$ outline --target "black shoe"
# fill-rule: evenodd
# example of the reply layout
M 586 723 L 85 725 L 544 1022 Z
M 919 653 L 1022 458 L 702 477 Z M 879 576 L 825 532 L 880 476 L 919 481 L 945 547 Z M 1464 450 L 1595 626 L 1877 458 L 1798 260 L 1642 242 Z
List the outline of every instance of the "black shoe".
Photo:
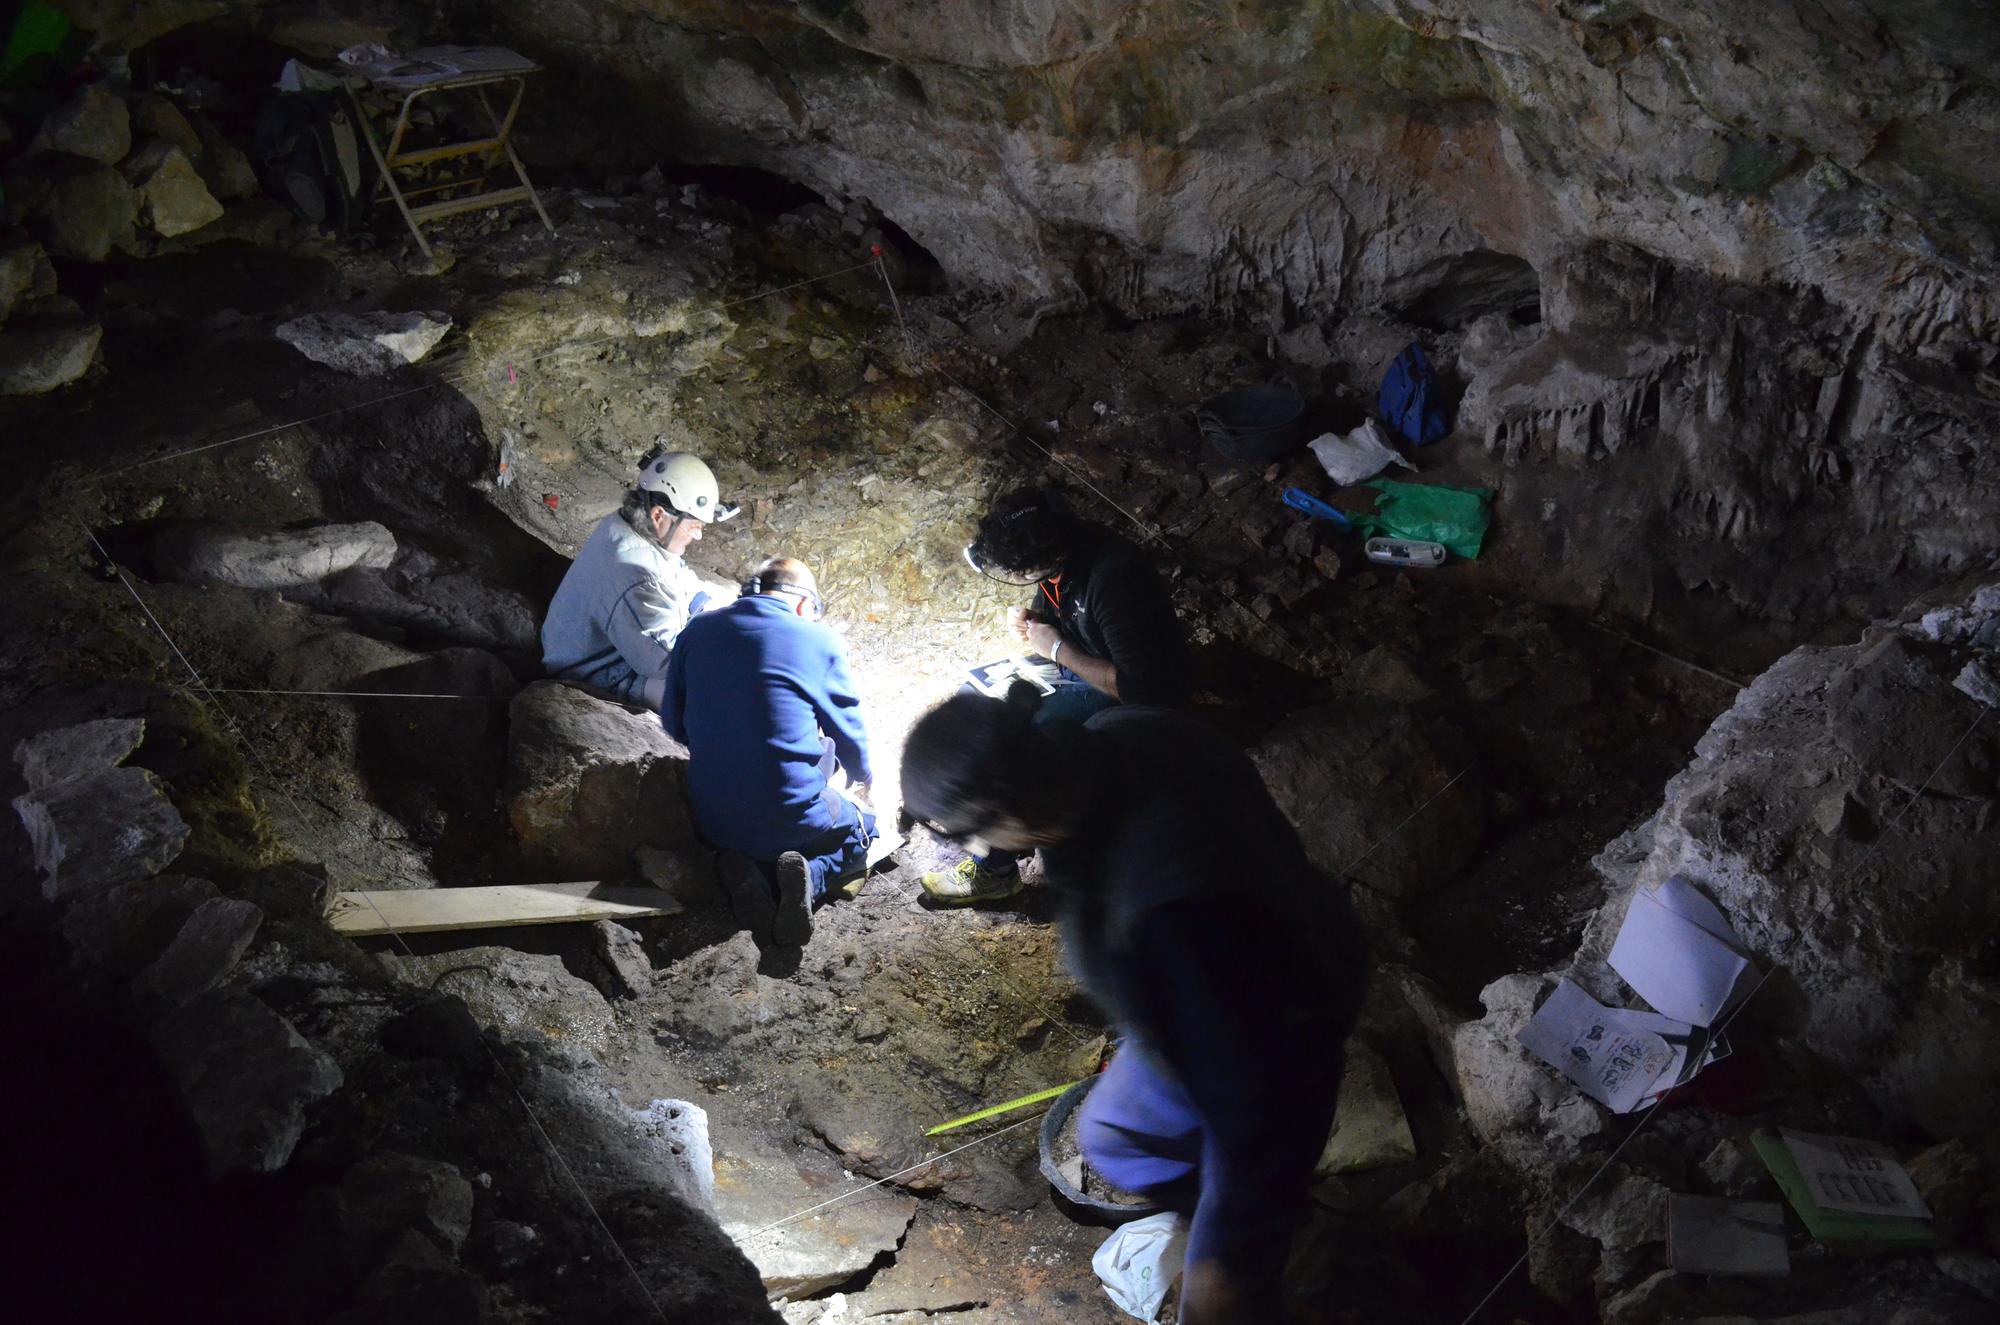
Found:
M 724 851 L 717 857 L 716 864 L 718 878 L 729 897 L 735 917 L 750 933 L 759 947 L 772 943 L 772 930 L 776 907 L 770 886 L 754 863 L 748 857 L 733 851 Z
M 812 928 L 809 866 L 803 855 L 797 852 L 785 852 L 777 858 L 778 896 L 771 937 L 774 944 L 786 946 L 802 946 L 811 938 Z

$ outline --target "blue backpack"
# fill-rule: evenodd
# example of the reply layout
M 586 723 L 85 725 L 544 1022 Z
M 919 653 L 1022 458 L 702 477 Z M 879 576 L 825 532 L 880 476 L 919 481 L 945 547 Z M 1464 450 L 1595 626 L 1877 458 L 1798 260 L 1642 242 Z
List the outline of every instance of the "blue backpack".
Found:
M 1414 341 L 1393 360 L 1385 374 L 1379 390 L 1378 413 L 1382 422 L 1414 445 L 1428 445 L 1444 438 L 1450 430 L 1443 412 L 1434 402 L 1439 394 L 1435 373 L 1420 345 Z

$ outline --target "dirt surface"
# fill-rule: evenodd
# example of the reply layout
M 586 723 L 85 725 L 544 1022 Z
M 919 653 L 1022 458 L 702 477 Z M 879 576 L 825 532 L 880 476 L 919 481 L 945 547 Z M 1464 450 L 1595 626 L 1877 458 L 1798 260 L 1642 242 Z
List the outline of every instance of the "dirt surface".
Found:
M 1377 908 L 1377 950 L 1433 978 L 1465 1012 L 1487 980 L 1566 953 L 1602 894 L 1588 857 L 1651 805 L 1731 688 L 1627 641 L 1574 611 L 1537 604 L 1533 563 L 1502 557 L 1426 573 L 1367 569 L 1347 542 L 1278 503 L 1288 484 L 1329 493 L 1308 455 L 1243 473 L 1203 453 L 1186 410 L 1215 391 L 1270 375 L 1261 340 L 1190 322 L 1128 324 L 1079 315 L 1045 320 L 1023 341 L 1019 316 L 912 290 L 900 323 L 877 291 L 851 279 L 739 307 L 702 368 L 663 378 L 642 347 L 568 359 L 535 374 L 533 412 L 566 428 L 644 444 L 648 409 L 713 453 L 746 517 L 709 538 L 694 559 L 725 579 L 774 550 L 815 561 L 852 651 L 876 746 L 885 818 L 893 814 L 901 734 L 977 660 L 1009 651 L 1000 623 L 1021 592 L 972 578 L 956 552 L 987 496 L 1009 480 L 1053 479 L 1088 517 L 1152 540 L 1198 649 L 1204 713 L 1248 744 L 1288 711 L 1348 695 L 1396 693 L 1465 727 L 1491 795 L 1489 836 L 1472 868 L 1399 912 Z M 941 913 L 922 904 L 918 876 L 951 858 L 921 837 L 853 899 L 826 907 L 802 953 L 760 953 L 719 906 L 636 925 L 657 974 L 650 990 L 613 999 L 602 1062 L 626 1104 L 685 1098 L 709 1111 L 719 1219 L 754 1260 L 880 1236 L 883 1250 L 785 1311 L 795 1322 L 916 1311 L 975 1321 L 1116 1321 L 1088 1266 L 1102 1233 L 1057 1208 L 1035 1165 L 1036 1110 L 927 1141 L 925 1128 L 985 1105 L 1074 1079 L 1095 1066 L 1106 1028 L 1062 974 L 1048 897 L 1037 881 L 1005 904 Z M 194 516 L 268 527 L 319 519 L 370 519 L 541 603 L 562 568 L 548 530 L 524 528 L 487 486 L 499 429 L 491 376 L 136 470 L 124 465 L 389 393 L 304 370 L 258 319 L 335 299 L 475 311 L 541 288 L 596 248 L 638 265 L 672 241 L 702 239 L 712 303 L 839 269 L 852 255 L 723 200 L 622 210 L 628 228 L 600 235 L 572 194 L 553 200 L 565 236 L 552 242 L 518 222 L 459 236 L 460 264 L 438 279 L 405 275 L 400 255 L 287 236 L 281 248 L 223 243 L 115 272 L 101 293 L 109 335 L 101 382 L 0 415 L 12 436 L 66 439 L 27 458 L 12 556 L 33 569 L 38 602 L 5 657 L 7 698 L 33 704 L 89 678 L 185 678 L 84 533 Z M 337 886 L 417 886 L 507 879 L 514 867 L 497 804 L 501 712 L 487 699 L 444 710 L 332 697 L 230 698 L 220 742 L 247 736 L 257 831 L 326 866 Z M 1408 1233 L 1325 1210 L 1301 1259 L 1300 1304 L 1323 1322 L 1443 1319 L 1467 1308 L 1511 1254 L 1485 1211 L 1455 1231 Z M 212 684 L 338 689 L 301 662 L 335 636 L 350 677 L 434 659 L 436 640 L 374 639 L 277 601 L 151 583 L 142 551 L 119 554 L 151 611 Z M 582 927 L 433 936 L 411 944 L 425 954 L 497 944 L 557 956 L 579 978 L 605 985 Z M 1438 1109 L 1444 1084 L 1418 1062 L 1397 1071 L 1412 1112 Z M 1482 464 L 1445 444 L 1422 457 L 1425 477 L 1479 481 Z M 1315 421 L 1351 421 L 1358 396 L 1334 380 Z M 1564 1318 L 1521 1286 L 1504 1308 L 1525 1321 Z M 484 363 L 457 334 L 440 352 L 447 372 Z M 533 660 L 502 659 L 521 680 Z

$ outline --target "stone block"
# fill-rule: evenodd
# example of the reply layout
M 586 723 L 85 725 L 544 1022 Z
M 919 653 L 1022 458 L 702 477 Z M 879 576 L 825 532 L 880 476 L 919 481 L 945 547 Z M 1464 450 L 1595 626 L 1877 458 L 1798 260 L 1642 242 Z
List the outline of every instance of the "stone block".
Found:
M 123 99 L 100 82 L 81 87 L 69 100 L 46 117 L 30 147 L 31 155 L 47 152 L 63 153 L 108 165 L 116 165 L 131 149 L 131 120 Z
M 159 873 L 177 858 L 190 831 L 166 795 L 163 782 L 148 769 L 116 768 L 96 775 L 77 778 L 15 798 L 13 804 L 31 839 L 36 866 L 42 871 L 44 897 L 66 899 L 99 891 Z
M 151 1042 L 176 1084 L 198 1133 L 211 1179 L 272 1172 L 284 1166 L 304 1131 L 306 1107 L 330 1094 L 342 1084 L 342 1073 L 332 1059 L 301 1037 L 291 1025 L 251 995 L 240 991 L 215 989 L 165 1016 L 151 1031 Z
M 138 977 L 137 990 L 143 1003 L 156 1008 L 179 1007 L 220 984 L 232 970 L 257 933 L 263 917 L 262 911 L 250 902 L 218 896 L 198 904 L 168 948 Z
M 456 1255 L 471 1230 L 474 1202 L 474 1189 L 453 1164 L 396 1152 L 380 1152 L 353 1166 L 343 1177 L 339 1187 L 343 1209 L 343 1236 L 357 1260 L 365 1261 L 394 1236 L 407 1229 L 415 1229 Z
M 174 102 L 160 93 L 152 92 L 139 97 L 132 105 L 130 111 L 132 129 L 139 135 L 161 140 L 179 148 L 190 161 L 198 161 L 204 152 L 202 138 L 192 123 Z
M 360 376 L 382 376 L 398 368 L 421 361 L 451 328 L 452 320 L 448 313 L 384 312 L 359 313 L 330 312 L 310 314 L 279 325 L 275 334 L 309 359 L 342 372 Z
M 385 954 L 379 959 L 401 983 L 460 997 L 477 1023 L 500 1030 L 505 1036 L 551 1042 L 602 1052 L 613 1020 L 610 1007 L 596 987 L 569 973 L 558 956 L 530 954 L 499 947 L 479 947 L 423 956 Z
M 186 875 L 164 874 L 118 886 L 78 899 L 65 910 L 59 926 L 76 959 L 89 968 L 127 977 L 136 975 L 169 947 L 196 908 L 220 895 L 213 882 Z
M 102 325 L 84 318 L 69 316 L 43 316 L 13 319 L 0 333 L 0 396 L 42 395 L 83 378 L 95 360 L 103 333 Z
M 18 304 L 56 293 L 56 277 L 45 252 L 38 243 L 27 241 L 0 247 L 0 322 L 4 322 Z
M 93 263 L 105 261 L 114 251 L 130 249 L 135 243 L 139 196 L 115 167 L 91 161 L 66 159 L 49 167 L 22 191 L 29 222 L 51 254 Z M 10 195 L 17 187 L 10 182 Z
M 1313 863 L 1339 877 L 1351 870 L 1356 881 L 1394 898 L 1422 894 L 1444 885 L 1470 861 L 1484 830 L 1484 790 L 1476 769 L 1451 782 L 1471 761 L 1471 749 L 1456 731 L 1422 719 L 1400 705 L 1380 700 L 1359 699 L 1293 713 L 1250 753 L 1274 799 L 1296 827 Z M 1400 832 L 1400 827 L 1424 806 L 1421 832 Z
M 600 920 L 591 925 L 593 949 L 615 994 L 624 997 L 638 997 L 652 991 L 655 974 L 638 933 L 612 920 Z
M 525 688 L 511 701 L 506 800 L 509 816 L 528 863 L 551 878 L 579 879 L 623 876 L 640 844 L 671 848 L 693 841 L 694 833 L 685 797 L 686 750 L 666 735 L 656 717 L 634 713 L 559 682 L 541 681 Z
M 187 153 L 172 143 L 155 138 L 125 162 L 120 169 L 138 192 L 141 221 L 153 232 L 168 239 L 195 231 L 222 217 L 224 208 L 210 193 Z
M 261 532 L 239 530 L 215 524 L 189 522 L 172 525 L 159 536 L 154 553 L 160 578 L 186 583 L 227 585 L 247 589 L 295 589 L 358 568 L 385 569 L 396 556 L 396 541 L 388 529 L 374 522 L 322 525 L 305 529 Z
M 144 719 L 135 718 L 116 718 L 96 720 L 46 731 L 18 742 L 13 755 L 30 790 L 39 791 L 76 778 L 96 775 L 120 764 L 138 748 L 144 737 Z

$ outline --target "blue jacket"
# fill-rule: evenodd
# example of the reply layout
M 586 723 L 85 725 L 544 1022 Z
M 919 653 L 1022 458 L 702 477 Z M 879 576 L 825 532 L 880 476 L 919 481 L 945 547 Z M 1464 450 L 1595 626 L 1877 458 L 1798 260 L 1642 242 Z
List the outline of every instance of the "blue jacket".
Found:
M 701 611 L 704 587 L 684 561 L 635 531 L 616 511 L 601 520 L 581 548 L 553 598 L 541 632 L 544 668 L 551 677 L 592 686 L 619 698 L 658 708 L 670 651 L 691 613 Z
M 682 631 L 669 663 L 661 714 L 667 732 L 690 748 L 689 789 L 698 828 L 712 844 L 768 861 L 840 825 L 821 769 L 824 733 L 853 781 L 872 780 L 868 742 L 841 638 L 828 627 L 796 616 L 787 597 L 751 594 L 725 608 L 693 618 Z

